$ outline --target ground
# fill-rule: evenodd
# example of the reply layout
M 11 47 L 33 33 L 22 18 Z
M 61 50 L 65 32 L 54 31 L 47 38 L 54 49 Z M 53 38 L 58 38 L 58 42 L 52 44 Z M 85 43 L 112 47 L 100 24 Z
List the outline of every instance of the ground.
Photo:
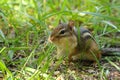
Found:
M 110 63 L 106 60 L 111 58 L 113 59 L 112 62 L 118 66 L 120 66 L 120 60 L 118 59 L 118 61 L 114 55 L 114 57 L 112 56 L 110 57 L 103 57 L 100 61 L 100 66 L 96 65 L 96 66 L 91 65 L 92 63 L 93 62 L 85 61 L 80 61 L 80 60 L 73 62 L 69 63 L 69 64 L 64 61 L 66 60 L 62 61 L 62 63 L 61 64 L 56 66 L 57 62 L 56 64 L 57 61 L 56 61 L 51 65 L 49 71 L 51 72 L 52 70 L 53 74 L 53 77 L 57 78 L 57 80 L 120 80 L 120 71 L 118 69 L 117 70 L 115 66 L 111 65 L 111 63 Z M 118 58 L 119 58 L 120 57 L 116 57 Z

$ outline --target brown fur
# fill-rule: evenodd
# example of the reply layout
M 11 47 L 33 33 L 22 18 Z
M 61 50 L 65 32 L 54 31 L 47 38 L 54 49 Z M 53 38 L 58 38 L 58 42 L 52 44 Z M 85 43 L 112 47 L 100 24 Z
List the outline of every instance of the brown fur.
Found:
M 92 35 L 88 32 L 82 33 L 79 35 L 78 34 L 75 29 L 74 24 L 69 22 L 70 23 L 66 24 L 60 23 L 53 31 L 49 38 L 51 42 L 55 44 L 57 46 L 58 54 L 57 53 L 58 58 L 61 56 L 66 55 L 68 52 L 68 56 L 69 60 L 70 61 L 74 60 L 75 57 L 77 57 L 83 60 L 96 61 L 96 59 L 100 59 L 101 57 L 101 53 L 96 42 L 95 41 L 91 36 Z M 63 29 L 65 29 L 66 33 L 65 31 L 65 35 L 63 34 L 58 33 Z M 78 35 L 79 37 L 80 35 L 80 40 L 78 40 Z M 82 29 L 82 30 L 86 30 L 87 32 L 87 29 Z M 86 36 L 88 36 L 87 40 L 86 37 Z M 81 31 L 83 32 L 85 31 Z

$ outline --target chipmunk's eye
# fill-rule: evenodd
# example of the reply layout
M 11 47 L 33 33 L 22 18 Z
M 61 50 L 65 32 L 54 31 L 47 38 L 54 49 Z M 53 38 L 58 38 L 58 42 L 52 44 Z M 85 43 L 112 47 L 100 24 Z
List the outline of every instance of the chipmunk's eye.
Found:
M 61 30 L 59 34 L 64 34 L 65 32 L 65 30 Z

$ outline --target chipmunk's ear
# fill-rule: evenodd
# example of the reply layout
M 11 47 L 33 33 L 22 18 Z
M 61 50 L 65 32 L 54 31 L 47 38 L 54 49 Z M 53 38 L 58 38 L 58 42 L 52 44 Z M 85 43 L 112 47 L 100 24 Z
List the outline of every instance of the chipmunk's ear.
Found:
M 71 28 L 69 29 L 73 29 L 75 25 L 74 22 L 75 21 L 70 20 L 68 23 L 68 26 Z

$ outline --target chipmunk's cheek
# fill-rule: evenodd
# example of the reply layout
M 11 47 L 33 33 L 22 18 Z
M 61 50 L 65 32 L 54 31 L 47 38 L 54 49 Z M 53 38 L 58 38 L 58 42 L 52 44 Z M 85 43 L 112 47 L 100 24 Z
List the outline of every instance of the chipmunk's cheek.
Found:
M 71 39 L 74 37 L 67 37 L 59 39 L 59 43 L 58 41 L 60 47 L 65 48 L 63 49 L 67 48 L 70 48 L 71 49 L 75 47 L 76 45 L 76 38 L 75 40 Z
M 63 38 L 56 38 L 51 42 L 53 43 L 57 46 L 60 47 L 64 47 L 64 45 L 65 43 Z
M 61 38 L 58 38 L 54 39 L 54 44 L 58 46 L 61 46 Z

